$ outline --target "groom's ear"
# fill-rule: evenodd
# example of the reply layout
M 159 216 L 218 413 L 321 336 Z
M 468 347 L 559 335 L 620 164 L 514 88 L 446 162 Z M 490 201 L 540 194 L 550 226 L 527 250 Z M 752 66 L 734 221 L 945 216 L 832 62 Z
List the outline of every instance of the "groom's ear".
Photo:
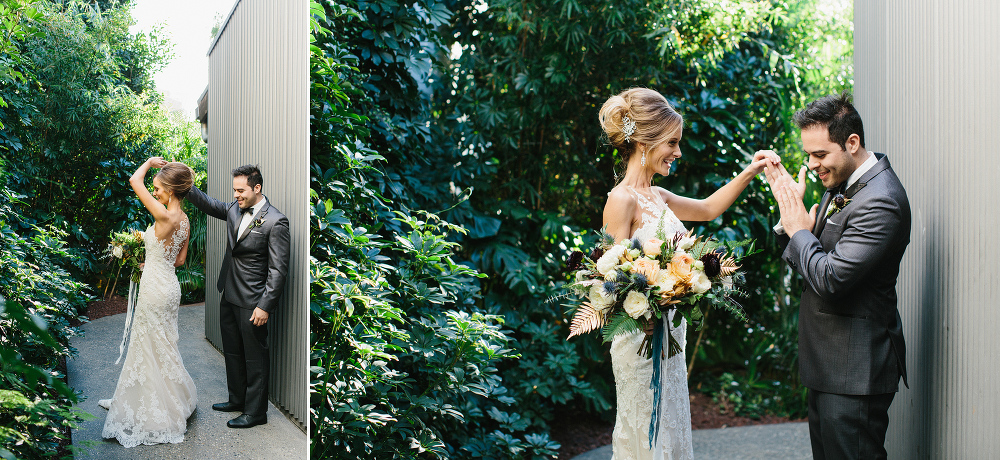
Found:
M 846 150 L 852 155 L 856 154 L 860 148 L 861 145 L 860 136 L 856 133 L 849 136 L 846 142 Z
M 254 186 L 254 193 L 256 194 L 260 194 L 262 189 L 262 184 L 258 184 Z

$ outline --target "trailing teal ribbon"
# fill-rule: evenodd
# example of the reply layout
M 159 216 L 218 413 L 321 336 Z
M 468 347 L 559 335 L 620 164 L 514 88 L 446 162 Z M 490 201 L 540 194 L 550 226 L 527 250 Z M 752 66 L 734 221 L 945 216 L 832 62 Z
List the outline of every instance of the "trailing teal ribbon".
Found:
M 661 378 L 661 361 L 663 359 L 663 344 L 664 324 L 670 319 L 664 318 L 655 323 L 652 345 L 653 370 L 650 387 L 653 391 L 653 411 L 652 409 L 649 431 L 649 448 L 652 449 L 654 441 L 658 432 L 661 416 L 660 396 L 661 388 L 660 382 Z M 667 330 L 669 334 L 669 328 Z

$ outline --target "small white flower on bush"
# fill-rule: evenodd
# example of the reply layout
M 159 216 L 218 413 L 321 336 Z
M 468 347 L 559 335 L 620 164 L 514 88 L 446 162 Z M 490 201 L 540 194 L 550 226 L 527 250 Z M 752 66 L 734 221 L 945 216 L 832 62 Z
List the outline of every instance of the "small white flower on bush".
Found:
M 601 256 L 596 263 L 596 267 L 599 273 L 607 277 L 608 273 L 618 265 L 625 251 L 625 247 L 616 244 Z
M 649 312 L 649 308 L 648 299 L 646 295 L 637 291 L 630 291 L 627 296 L 624 302 L 624 308 L 627 314 L 629 314 L 633 319 L 637 319 L 641 317 L 646 316 Z
M 711 287 L 711 282 L 703 270 L 694 270 L 692 273 L 692 291 L 697 294 L 701 294 L 708 291 Z
M 591 287 L 589 297 L 591 305 L 596 309 L 603 312 L 611 308 L 615 302 L 615 298 L 605 291 L 603 284 L 596 284 Z

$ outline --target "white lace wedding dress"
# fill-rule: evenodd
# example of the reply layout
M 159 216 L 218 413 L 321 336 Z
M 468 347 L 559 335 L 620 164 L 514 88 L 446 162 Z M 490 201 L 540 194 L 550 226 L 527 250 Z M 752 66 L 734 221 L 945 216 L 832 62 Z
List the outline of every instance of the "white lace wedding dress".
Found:
M 126 358 L 112 399 L 99 401 L 99 405 L 109 410 L 102 434 L 103 438 L 116 438 L 125 447 L 134 447 L 141 444 L 178 443 L 183 441 L 187 426 L 187 419 L 196 408 L 197 396 L 194 382 L 184 367 L 178 348 L 178 310 L 181 293 L 173 264 L 188 235 L 188 222 L 185 218 L 167 241 L 159 241 L 155 234 L 155 224 L 144 231 L 145 265 L 141 277 Z
M 676 460 L 693 459 L 690 408 L 684 352 L 680 353 L 671 358 L 661 360 L 660 375 L 660 407 L 661 416 L 654 444 L 650 450 L 649 433 L 654 394 L 650 386 L 652 378 L 654 361 L 636 353 L 644 337 L 643 332 L 616 337 L 611 344 L 611 356 L 616 385 L 617 405 L 616 423 L 613 434 L 613 460 L 667 459 Z M 662 213 L 665 234 L 670 236 L 686 229 L 657 194 L 650 199 L 630 187 L 626 188 L 637 197 L 642 213 L 643 226 L 632 235 L 642 241 L 655 237 Z M 679 328 L 664 327 L 663 352 L 667 352 L 668 328 L 683 350 L 686 345 L 686 323 L 682 322 Z

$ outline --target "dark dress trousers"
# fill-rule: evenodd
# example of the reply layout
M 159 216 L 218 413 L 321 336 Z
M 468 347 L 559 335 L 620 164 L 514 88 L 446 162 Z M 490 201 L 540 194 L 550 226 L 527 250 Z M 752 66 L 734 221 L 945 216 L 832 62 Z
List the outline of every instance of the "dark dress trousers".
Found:
M 216 287 L 223 295 L 220 304 L 220 321 L 230 403 L 244 406 L 243 412 L 253 416 L 265 415 L 268 402 L 269 356 L 267 341 L 267 325 L 255 326 L 250 320 L 254 308 L 260 308 L 270 315 L 274 314 L 283 290 L 289 262 L 289 234 L 288 219 L 268 199 L 253 217 L 253 223 L 240 235 L 236 235 L 243 216 L 237 202 L 226 203 L 208 196 L 194 186 L 186 198 L 207 215 L 226 221 L 227 244 Z
M 806 286 L 802 294 L 799 318 L 799 362 L 801 381 L 810 390 L 809 419 L 814 458 L 885 458 L 884 442 L 888 419 L 887 412 L 901 377 L 906 385 L 905 348 L 895 288 L 901 259 L 910 239 L 911 215 L 906 193 L 884 154 L 874 153 L 877 163 L 843 194 L 850 202 L 827 218 L 823 211 L 834 195 L 830 191 L 824 195 L 813 233 L 800 231 L 790 236 L 779 236 L 779 242 L 785 246 L 782 258 L 804 278 Z

